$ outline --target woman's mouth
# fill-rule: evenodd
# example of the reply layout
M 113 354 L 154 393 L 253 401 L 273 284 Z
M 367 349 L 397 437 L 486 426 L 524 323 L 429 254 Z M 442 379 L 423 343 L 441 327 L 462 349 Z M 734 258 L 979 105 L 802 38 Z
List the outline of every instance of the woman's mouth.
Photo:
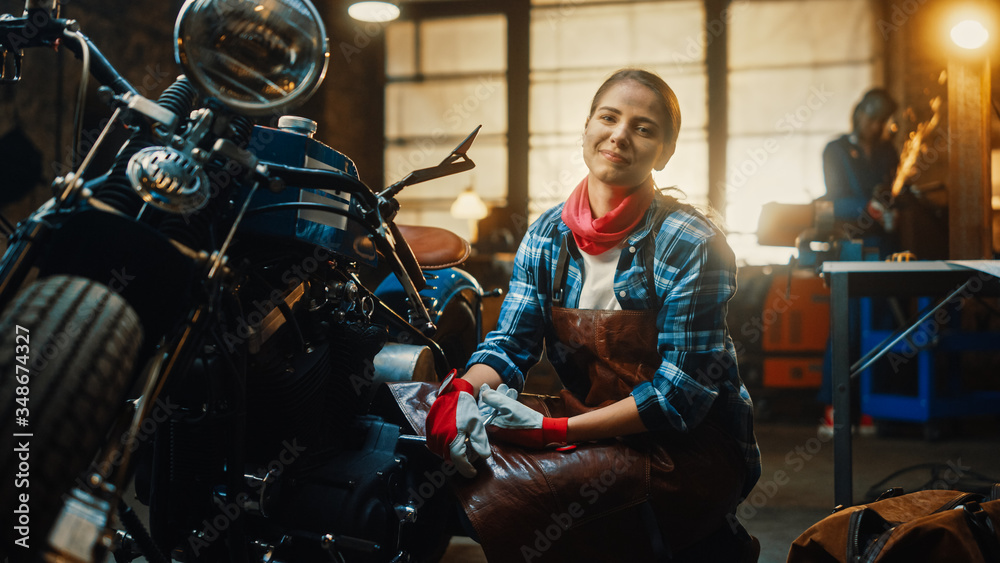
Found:
M 622 155 L 611 151 L 603 150 L 599 152 L 608 160 L 613 163 L 620 164 L 627 164 L 629 160 Z

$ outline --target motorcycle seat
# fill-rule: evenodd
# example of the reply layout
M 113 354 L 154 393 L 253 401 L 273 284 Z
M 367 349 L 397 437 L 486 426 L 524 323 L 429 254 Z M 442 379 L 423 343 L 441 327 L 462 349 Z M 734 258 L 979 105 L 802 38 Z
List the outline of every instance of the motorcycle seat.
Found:
M 422 270 L 436 270 L 459 266 L 468 258 L 471 252 L 470 243 L 463 238 L 443 228 L 423 226 L 405 225 L 397 225 L 402 236 L 413 252 Z

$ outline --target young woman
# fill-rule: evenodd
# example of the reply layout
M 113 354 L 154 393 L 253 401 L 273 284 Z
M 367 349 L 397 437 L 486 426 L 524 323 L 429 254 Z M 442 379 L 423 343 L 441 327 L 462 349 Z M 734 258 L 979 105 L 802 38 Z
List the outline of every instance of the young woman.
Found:
M 447 380 L 433 397 L 425 424 L 430 449 L 453 463 L 466 478 L 455 477 L 453 486 L 490 561 L 572 561 L 660 560 L 672 555 L 704 560 L 757 560 L 752 543 L 733 513 L 760 476 L 759 453 L 753 432 L 751 400 L 738 375 L 734 346 L 726 325 L 727 304 L 737 288 L 735 258 L 722 232 L 695 209 L 657 191 L 651 172 L 663 169 L 675 151 L 681 119 L 676 95 L 660 77 L 640 69 L 622 69 L 608 78 L 595 94 L 583 133 L 583 155 L 589 172 L 565 202 L 546 212 L 530 227 L 517 253 L 513 275 L 497 326 L 473 356 L 463 377 Z M 565 387 L 560 397 L 514 397 L 524 384 L 524 373 L 540 358 L 544 346 Z M 497 413 L 491 421 L 479 414 Z

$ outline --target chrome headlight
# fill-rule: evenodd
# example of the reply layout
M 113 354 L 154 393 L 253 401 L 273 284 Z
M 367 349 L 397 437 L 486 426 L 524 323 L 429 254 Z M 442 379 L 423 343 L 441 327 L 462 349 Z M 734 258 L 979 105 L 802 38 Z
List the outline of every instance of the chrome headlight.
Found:
M 281 113 L 289 107 L 305 100 L 314 92 L 324 77 L 329 58 L 328 41 L 323 23 L 315 7 L 307 0 L 187 0 L 180 12 L 175 25 L 175 46 L 177 59 L 189 77 L 207 94 L 215 97 L 235 111 L 251 115 Z

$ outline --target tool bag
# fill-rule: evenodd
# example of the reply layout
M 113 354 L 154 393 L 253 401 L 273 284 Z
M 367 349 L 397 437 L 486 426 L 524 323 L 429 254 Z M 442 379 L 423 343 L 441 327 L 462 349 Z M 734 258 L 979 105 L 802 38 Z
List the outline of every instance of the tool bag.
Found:
M 888 490 L 872 503 L 837 510 L 802 533 L 792 544 L 787 559 L 787 563 L 815 563 L 838 562 L 863 563 L 886 562 L 927 562 L 1000 563 L 1000 484 L 996 484 L 989 495 L 948 490 L 926 490 L 905 494 L 898 488 Z

